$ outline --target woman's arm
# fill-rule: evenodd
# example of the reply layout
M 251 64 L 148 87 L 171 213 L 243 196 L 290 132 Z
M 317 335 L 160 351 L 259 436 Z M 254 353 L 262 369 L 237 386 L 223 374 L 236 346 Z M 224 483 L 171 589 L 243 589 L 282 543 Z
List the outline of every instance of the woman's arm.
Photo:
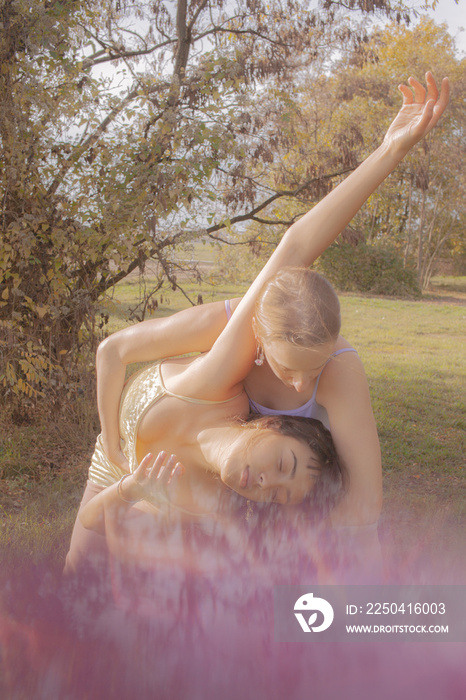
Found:
M 354 353 L 346 353 L 334 359 L 329 364 L 322 375 L 317 392 L 317 402 L 325 406 L 329 419 L 331 433 L 339 458 L 345 469 L 347 476 L 344 495 L 332 512 L 329 519 L 333 527 L 350 526 L 365 526 L 375 523 L 379 519 L 382 503 L 382 471 L 380 447 L 375 420 L 372 409 L 368 384 L 362 363 L 358 355 Z
M 449 90 L 448 78 L 443 80 L 440 96 L 431 73 L 426 73 L 427 90 L 417 81 L 410 77 L 409 82 L 415 94 L 406 86 L 399 86 L 404 98 L 402 108 L 390 126 L 381 146 L 373 153 L 350 175 L 318 204 L 288 229 L 277 248 L 240 303 L 231 321 L 215 343 L 211 351 L 188 369 L 190 395 L 211 399 L 225 398 L 236 393 L 247 375 L 253 361 L 256 343 L 252 329 L 252 319 L 255 301 L 260 290 L 267 279 L 285 266 L 308 266 L 332 243 L 378 186 L 390 174 L 411 148 L 436 125 L 448 102 Z
M 127 366 L 133 363 L 148 362 L 192 352 L 204 352 L 210 349 L 227 323 L 224 301 L 189 308 L 165 318 L 159 318 L 142 322 L 112 334 L 99 345 L 96 357 L 97 389 L 97 398 L 104 450 L 111 461 L 129 470 L 128 462 L 120 447 L 119 420 L 119 409 L 120 399 L 125 380 Z

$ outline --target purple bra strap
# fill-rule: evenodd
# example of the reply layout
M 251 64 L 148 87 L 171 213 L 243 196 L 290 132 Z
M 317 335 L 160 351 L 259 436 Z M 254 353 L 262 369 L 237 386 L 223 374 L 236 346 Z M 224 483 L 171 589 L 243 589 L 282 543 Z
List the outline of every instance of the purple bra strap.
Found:
M 325 368 L 327 363 L 333 358 L 343 353 L 348 352 L 353 352 L 357 353 L 357 350 L 353 348 L 343 348 L 334 352 L 326 363 L 317 377 L 312 397 L 311 396 L 311 401 L 316 401 L 316 395 L 320 379 L 323 372 Z
M 353 348 L 342 348 L 332 353 L 330 360 L 333 357 L 337 356 L 340 354 L 347 352 L 353 352 L 357 353 L 357 350 Z
M 229 299 L 225 299 L 224 303 L 225 305 L 225 309 L 228 322 L 231 318 L 232 314 L 230 301 Z

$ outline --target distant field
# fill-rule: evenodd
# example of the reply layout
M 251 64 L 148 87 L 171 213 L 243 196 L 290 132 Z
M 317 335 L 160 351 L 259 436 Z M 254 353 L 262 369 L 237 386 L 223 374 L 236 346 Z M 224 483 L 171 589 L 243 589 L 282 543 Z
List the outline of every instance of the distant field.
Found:
M 441 275 L 432 277 L 431 282 L 431 286 L 435 289 L 446 289 L 451 291 L 455 291 L 459 292 L 466 293 L 466 276 L 439 276 Z

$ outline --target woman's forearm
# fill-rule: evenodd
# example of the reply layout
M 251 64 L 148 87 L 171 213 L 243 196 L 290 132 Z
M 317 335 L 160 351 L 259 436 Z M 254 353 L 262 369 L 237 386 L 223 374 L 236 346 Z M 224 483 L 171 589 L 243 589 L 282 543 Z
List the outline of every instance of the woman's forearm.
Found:
M 449 95 L 449 81 L 445 78 L 442 82 L 441 91 L 439 94 L 433 75 L 429 71 L 426 75 L 426 88 L 416 80 L 409 78 L 409 87 L 405 85 L 398 86 L 404 97 L 402 107 L 388 129 L 381 146 L 364 161 L 359 167 L 317 205 L 290 228 L 282 241 L 282 245 L 286 252 L 286 259 L 279 262 L 283 265 L 310 265 L 335 239 L 376 189 L 396 167 L 413 146 L 429 133 L 437 124 L 448 103 Z

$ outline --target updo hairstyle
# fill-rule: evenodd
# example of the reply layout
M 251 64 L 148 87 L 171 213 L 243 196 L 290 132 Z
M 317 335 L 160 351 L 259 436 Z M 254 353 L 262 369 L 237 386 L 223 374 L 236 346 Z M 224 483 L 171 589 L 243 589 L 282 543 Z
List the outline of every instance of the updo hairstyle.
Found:
M 266 342 L 285 341 L 302 348 L 309 348 L 337 340 L 341 326 L 340 306 L 337 294 L 332 286 L 326 279 L 316 272 L 307 268 L 295 268 L 289 267 L 280 271 L 265 283 L 256 301 L 255 310 L 255 327 L 260 340 Z

